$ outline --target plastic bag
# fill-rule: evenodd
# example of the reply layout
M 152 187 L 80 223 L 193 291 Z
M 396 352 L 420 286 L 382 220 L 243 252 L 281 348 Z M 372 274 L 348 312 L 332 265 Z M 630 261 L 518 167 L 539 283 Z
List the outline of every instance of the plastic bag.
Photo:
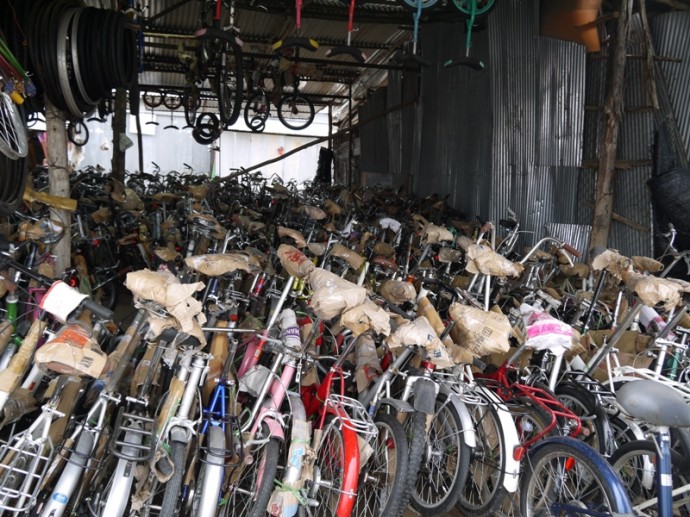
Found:
M 456 322 L 455 328 L 457 337 L 456 342 L 461 346 L 470 350 L 475 356 L 480 357 L 493 353 L 504 353 L 509 350 L 510 344 L 508 339 L 512 332 L 512 327 L 507 316 L 493 311 L 487 311 L 456 303 L 449 308 L 450 317 Z
M 435 331 L 428 320 L 423 315 L 412 321 L 399 326 L 388 338 L 386 342 L 391 350 L 405 346 L 419 346 L 425 349 L 427 353 L 427 359 L 440 368 L 447 368 L 454 365 L 446 348 L 438 337 Z
M 622 273 L 627 270 L 628 270 L 631 264 L 631 260 L 615 251 L 610 249 L 601 253 L 594 258 L 592 262 L 592 269 L 599 271 L 605 269 L 611 274 L 618 279 L 622 279 Z
M 325 320 L 329 320 L 346 311 L 363 303 L 367 295 L 366 289 L 339 277 L 332 273 L 320 268 L 315 268 L 309 276 L 309 281 L 312 287 L 313 291 L 311 302 L 312 307 L 316 315 Z
M 371 301 L 367 299 L 364 303 L 346 311 L 342 315 L 341 320 L 341 324 L 353 332 L 354 336 L 358 336 L 369 330 L 373 330 L 376 334 L 382 334 L 386 336 L 390 335 L 390 319 L 388 313 Z
M 315 267 L 313 263 L 300 251 L 291 245 L 282 244 L 278 247 L 277 254 L 284 269 L 292 276 L 299 278 L 304 278 L 311 274 Z
M 37 364 L 60 374 L 78 375 L 99 378 L 106 366 L 107 360 L 107 354 L 102 351 L 98 343 L 91 337 L 90 332 L 77 324 L 63 326 L 54 338 L 39 348 L 36 352 L 34 359 Z
M 395 233 L 396 233 L 400 230 L 401 224 L 400 222 L 392 218 L 382 218 L 379 222 L 380 227 L 385 230 L 388 229 Z
M 527 347 L 534 350 L 548 350 L 557 355 L 561 355 L 566 351 L 572 349 L 574 330 L 569 325 L 527 304 L 521 304 L 520 311 L 525 326 Z

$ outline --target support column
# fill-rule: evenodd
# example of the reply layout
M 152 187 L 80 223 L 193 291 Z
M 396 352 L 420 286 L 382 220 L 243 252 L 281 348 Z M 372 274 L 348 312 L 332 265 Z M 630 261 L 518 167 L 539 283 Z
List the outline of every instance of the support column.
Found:
M 116 180 L 115 185 L 115 190 L 124 189 L 125 159 L 125 152 L 120 149 L 120 141 L 121 135 L 126 135 L 127 103 L 127 91 L 123 88 L 117 88 L 115 92 L 114 105 L 114 110 L 112 122 L 113 138 L 113 151 L 111 163 L 112 177 Z
M 46 124 L 47 156 L 49 179 L 49 194 L 69 198 L 70 194 L 69 172 L 68 167 L 67 138 L 64 115 L 62 111 L 58 109 L 46 97 L 45 101 L 46 111 Z M 53 249 L 55 256 L 55 263 L 54 272 L 58 276 L 71 265 L 71 212 L 63 209 L 51 208 L 51 218 L 62 223 L 65 228 L 63 236 Z
M 608 72 L 607 91 L 604 106 L 604 114 L 606 118 L 606 125 L 604 135 L 599 148 L 599 165 L 597 175 L 592 232 L 590 240 L 590 249 L 597 247 L 607 247 L 612 219 L 614 194 L 615 163 L 620 122 L 623 110 L 623 98 L 624 76 L 628 36 L 633 0 L 621 0 L 619 10 L 620 14 L 617 24 L 617 30 L 610 57 L 610 67 Z

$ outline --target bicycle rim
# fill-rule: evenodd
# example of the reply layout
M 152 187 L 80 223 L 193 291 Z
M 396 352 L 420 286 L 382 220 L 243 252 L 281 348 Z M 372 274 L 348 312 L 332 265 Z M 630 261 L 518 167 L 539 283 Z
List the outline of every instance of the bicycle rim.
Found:
M 242 79 L 243 69 L 241 49 L 223 41 L 220 53 L 220 61 L 217 68 L 216 77 L 216 90 L 218 102 L 219 115 L 222 123 L 227 126 L 231 126 L 236 122 L 240 115 L 242 97 L 244 88 Z
M 277 110 L 279 120 L 289 129 L 298 130 L 302 130 L 308 127 L 313 121 L 315 117 L 315 109 L 313 104 L 309 99 L 298 93 L 294 93 L 283 96 L 280 100 Z
M 9 96 L 5 92 L 0 92 L 0 151 L 9 158 L 14 160 L 24 157 L 28 154 L 28 138 L 22 115 L 19 107 L 15 105 Z
M 317 458 L 314 466 L 316 491 L 313 498 L 318 502 L 318 506 L 311 510 L 310 515 L 314 517 L 332 517 L 336 514 L 342 491 L 342 483 L 346 454 L 345 450 L 343 433 L 338 419 L 333 419 L 326 425 L 316 454 Z

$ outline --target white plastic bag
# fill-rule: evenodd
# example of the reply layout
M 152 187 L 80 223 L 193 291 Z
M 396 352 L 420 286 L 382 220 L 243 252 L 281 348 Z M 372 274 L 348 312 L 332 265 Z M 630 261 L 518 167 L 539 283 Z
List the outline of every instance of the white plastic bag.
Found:
M 520 311 L 525 324 L 526 334 L 526 344 L 528 348 L 535 350 L 548 350 L 557 355 L 561 355 L 572 347 L 574 330 L 567 324 L 527 304 L 521 304 Z

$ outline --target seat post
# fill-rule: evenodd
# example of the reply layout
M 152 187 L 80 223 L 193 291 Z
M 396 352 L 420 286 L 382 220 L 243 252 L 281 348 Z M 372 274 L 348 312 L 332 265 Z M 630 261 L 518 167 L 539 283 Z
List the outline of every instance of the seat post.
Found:
M 656 472 L 658 495 L 658 515 L 663 516 L 669 516 L 673 515 L 673 504 L 672 491 L 673 487 L 672 478 L 671 451 L 671 443 L 669 427 L 663 426 L 658 426 L 656 440 L 658 451 L 658 456 L 656 464 Z

